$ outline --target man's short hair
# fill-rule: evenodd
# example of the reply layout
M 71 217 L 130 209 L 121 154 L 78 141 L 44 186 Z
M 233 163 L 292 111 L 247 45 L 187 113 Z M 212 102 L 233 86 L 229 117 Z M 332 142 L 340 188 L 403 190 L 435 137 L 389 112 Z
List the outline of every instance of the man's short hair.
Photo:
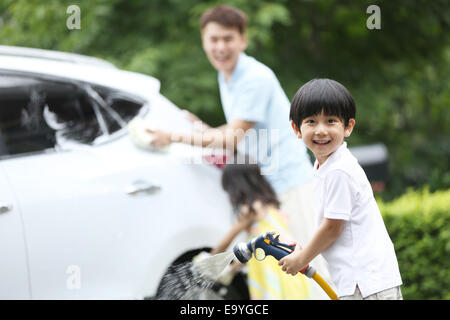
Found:
M 336 116 L 344 121 L 345 126 L 348 126 L 350 118 L 355 118 L 356 112 L 356 108 L 354 100 L 350 93 L 343 85 L 336 81 L 329 79 L 313 79 L 302 86 L 296 93 L 291 103 L 289 119 L 300 129 L 301 124 L 304 119 L 324 112 L 325 115 L 332 116 Z
M 220 5 L 209 9 L 202 14 L 200 21 L 201 29 L 205 28 L 207 24 L 211 22 L 215 22 L 225 27 L 232 28 L 237 28 L 242 35 L 246 31 L 247 23 L 247 15 L 242 11 L 236 8 L 226 5 Z

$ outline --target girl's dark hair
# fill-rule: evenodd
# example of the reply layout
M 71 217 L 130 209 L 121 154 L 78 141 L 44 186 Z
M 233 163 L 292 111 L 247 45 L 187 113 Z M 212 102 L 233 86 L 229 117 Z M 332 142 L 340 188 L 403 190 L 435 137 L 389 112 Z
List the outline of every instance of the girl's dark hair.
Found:
M 224 167 L 222 177 L 222 187 L 228 194 L 233 208 L 236 214 L 242 205 L 248 205 L 250 209 L 250 212 L 255 212 L 253 205 L 254 201 L 258 200 L 262 202 L 263 205 L 273 205 L 279 208 L 280 203 L 273 188 L 262 174 L 258 164 L 252 164 L 249 158 L 245 158 L 245 161 L 234 161 L 231 163 L 227 163 Z
M 343 85 L 336 81 L 329 79 L 313 79 L 302 86 L 296 93 L 291 103 L 290 113 L 289 117 L 299 129 L 303 120 L 308 117 L 320 114 L 323 111 L 325 115 L 336 116 L 344 120 L 345 127 L 347 127 L 351 118 L 355 118 L 356 112 L 356 108 L 354 100 L 350 93 Z
M 226 5 L 219 5 L 208 10 L 203 13 L 200 19 L 200 25 L 202 30 L 209 22 L 215 22 L 225 27 L 230 28 L 237 28 L 242 35 L 246 31 L 247 23 L 247 18 L 246 14 L 242 11 L 236 8 Z

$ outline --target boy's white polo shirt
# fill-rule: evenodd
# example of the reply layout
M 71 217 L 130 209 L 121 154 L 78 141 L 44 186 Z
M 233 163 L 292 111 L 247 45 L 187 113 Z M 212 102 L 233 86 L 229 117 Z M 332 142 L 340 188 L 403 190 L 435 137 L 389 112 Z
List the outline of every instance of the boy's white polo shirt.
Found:
M 338 296 L 352 295 L 357 284 L 364 297 L 402 284 L 396 256 L 392 242 L 388 234 L 368 180 L 363 170 L 356 159 L 347 148 L 345 141 L 326 161 L 323 165 L 317 169 L 318 164 L 317 159 L 314 166 L 314 189 L 317 199 L 317 221 L 319 226 L 324 218 L 345 220 L 342 232 L 336 241 L 327 249 L 321 253 L 328 263 L 332 279 L 337 288 Z

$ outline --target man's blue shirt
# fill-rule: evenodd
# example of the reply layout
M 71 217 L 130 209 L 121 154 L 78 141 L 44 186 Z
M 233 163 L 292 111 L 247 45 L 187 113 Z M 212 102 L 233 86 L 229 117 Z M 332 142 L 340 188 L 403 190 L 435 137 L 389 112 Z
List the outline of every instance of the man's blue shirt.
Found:
M 303 141 L 297 138 L 292 129 L 289 120 L 290 103 L 280 84 L 272 70 L 252 57 L 248 56 L 242 52 L 231 77 L 226 83 L 223 73 L 219 72 L 218 78 L 221 100 L 226 119 L 228 123 L 235 119 L 247 121 L 255 123 L 254 127 L 248 130 L 245 136 L 237 146 L 237 150 L 241 153 L 247 154 L 258 162 L 263 173 L 271 184 L 277 194 L 281 194 L 301 185 L 312 177 L 312 166 Z

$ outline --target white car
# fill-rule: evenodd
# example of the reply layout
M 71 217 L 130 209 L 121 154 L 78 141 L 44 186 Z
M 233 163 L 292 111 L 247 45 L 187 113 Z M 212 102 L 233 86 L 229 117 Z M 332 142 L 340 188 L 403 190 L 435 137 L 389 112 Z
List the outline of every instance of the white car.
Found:
M 34 49 L 0 46 L 0 299 L 137 299 L 154 296 L 165 272 L 175 260 L 189 259 L 202 248 L 214 246 L 229 229 L 233 221 L 231 206 L 220 184 L 220 169 L 199 159 L 205 156 L 205 150 L 181 144 L 173 144 L 166 150 L 158 152 L 139 148 L 132 142 L 126 125 L 135 117 L 144 119 L 150 126 L 189 132 L 194 128 L 180 110 L 159 92 L 160 82 L 149 76 L 120 70 L 105 61 L 73 54 Z

